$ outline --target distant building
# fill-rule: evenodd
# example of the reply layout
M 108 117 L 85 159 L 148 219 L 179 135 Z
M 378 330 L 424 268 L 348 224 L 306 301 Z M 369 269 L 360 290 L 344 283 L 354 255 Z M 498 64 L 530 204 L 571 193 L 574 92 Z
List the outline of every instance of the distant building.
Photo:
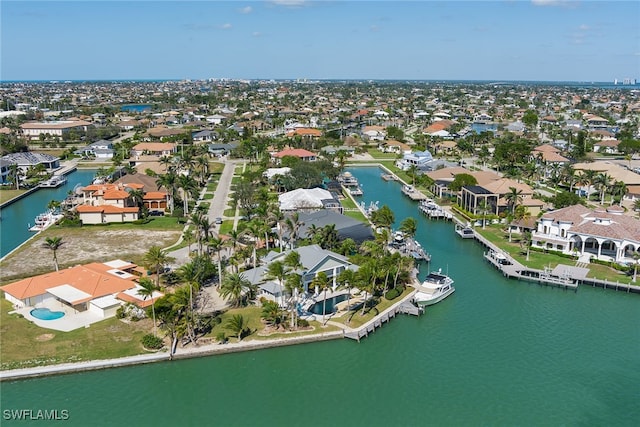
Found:
M 65 121 L 37 122 L 30 122 L 22 124 L 21 128 L 24 136 L 31 139 L 38 139 L 41 134 L 55 137 L 56 136 L 61 137 L 66 134 L 71 130 L 86 131 L 88 127 L 91 123 L 79 120 L 69 120 Z

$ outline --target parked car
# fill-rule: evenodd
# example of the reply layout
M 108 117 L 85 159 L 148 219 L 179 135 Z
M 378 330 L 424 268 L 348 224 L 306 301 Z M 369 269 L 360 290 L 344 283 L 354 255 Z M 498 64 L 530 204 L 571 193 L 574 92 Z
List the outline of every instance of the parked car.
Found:
M 222 222 L 223 222 L 221 217 L 216 217 L 215 220 L 215 224 L 222 224 Z

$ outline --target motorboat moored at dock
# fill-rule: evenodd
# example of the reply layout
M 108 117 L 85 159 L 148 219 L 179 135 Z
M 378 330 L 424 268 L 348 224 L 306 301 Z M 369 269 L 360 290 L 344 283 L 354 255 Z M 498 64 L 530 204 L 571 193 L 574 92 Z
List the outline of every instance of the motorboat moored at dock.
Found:
M 438 271 L 429 273 L 418 289 L 418 291 L 414 296 L 414 301 L 420 306 L 427 306 L 435 304 L 441 301 L 453 293 L 456 290 L 453 286 L 454 281 L 449 276 L 442 273 L 440 269 Z

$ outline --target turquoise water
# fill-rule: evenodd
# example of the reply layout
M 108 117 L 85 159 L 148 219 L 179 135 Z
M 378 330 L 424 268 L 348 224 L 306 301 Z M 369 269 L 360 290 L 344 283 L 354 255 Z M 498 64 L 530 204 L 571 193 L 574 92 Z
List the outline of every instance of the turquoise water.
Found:
M 151 110 L 152 106 L 151 104 L 127 104 L 121 106 L 121 111 L 134 112 L 139 113 Z
M 2 219 L 0 223 L 0 257 L 4 256 L 8 253 L 33 236 L 35 233 L 28 231 L 29 225 L 34 225 L 34 220 L 37 215 L 47 210 L 47 206 L 51 200 L 63 201 L 67 196 L 68 191 L 73 190 L 76 185 L 80 184 L 84 186 L 90 184 L 94 177 L 96 170 L 91 170 L 79 169 L 67 175 L 67 182 L 62 186 L 55 188 L 42 188 L 20 200 L 0 209 L 0 215 Z
M 575 292 L 506 279 L 482 259 L 482 249 L 477 242 L 458 238 L 451 223 L 425 220 L 417 211 L 416 204 L 401 195 L 399 183 L 381 181 L 378 169 L 366 168 L 351 170 L 364 186 L 366 203 L 376 199 L 395 210 L 397 223 L 408 215 L 419 219 L 418 239 L 433 258 L 430 267 L 446 269 L 456 282 L 456 293 L 431 308 L 421 318 L 399 316 L 362 341 L 341 340 L 125 368 L 3 383 L 0 402 L 3 409 L 54 409 L 70 411 L 65 425 L 205 426 L 515 426 L 635 426 L 640 416 L 638 401 L 640 378 L 640 300 L 637 295 L 584 287 Z M 3 420 L 2 425 L 29 425 L 24 422 L 10 423 Z
M 47 308 L 37 308 L 30 311 L 30 314 L 34 317 L 41 320 L 53 320 L 61 318 L 66 314 L 60 311 L 52 311 Z

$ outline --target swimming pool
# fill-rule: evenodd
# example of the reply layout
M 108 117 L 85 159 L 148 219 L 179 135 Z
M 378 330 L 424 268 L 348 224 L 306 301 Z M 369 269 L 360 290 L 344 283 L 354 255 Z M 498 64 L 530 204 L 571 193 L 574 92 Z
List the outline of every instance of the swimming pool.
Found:
M 339 295 L 338 296 L 326 299 L 325 314 L 329 314 L 335 312 L 336 308 L 334 307 L 339 303 L 347 299 L 347 294 Z M 323 314 L 323 301 L 320 301 L 311 306 L 309 310 L 311 313 L 320 315 Z
M 52 311 L 47 308 L 36 308 L 30 311 L 30 315 L 40 320 L 54 320 L 62 317 L 66 314 L 61 311 Z

